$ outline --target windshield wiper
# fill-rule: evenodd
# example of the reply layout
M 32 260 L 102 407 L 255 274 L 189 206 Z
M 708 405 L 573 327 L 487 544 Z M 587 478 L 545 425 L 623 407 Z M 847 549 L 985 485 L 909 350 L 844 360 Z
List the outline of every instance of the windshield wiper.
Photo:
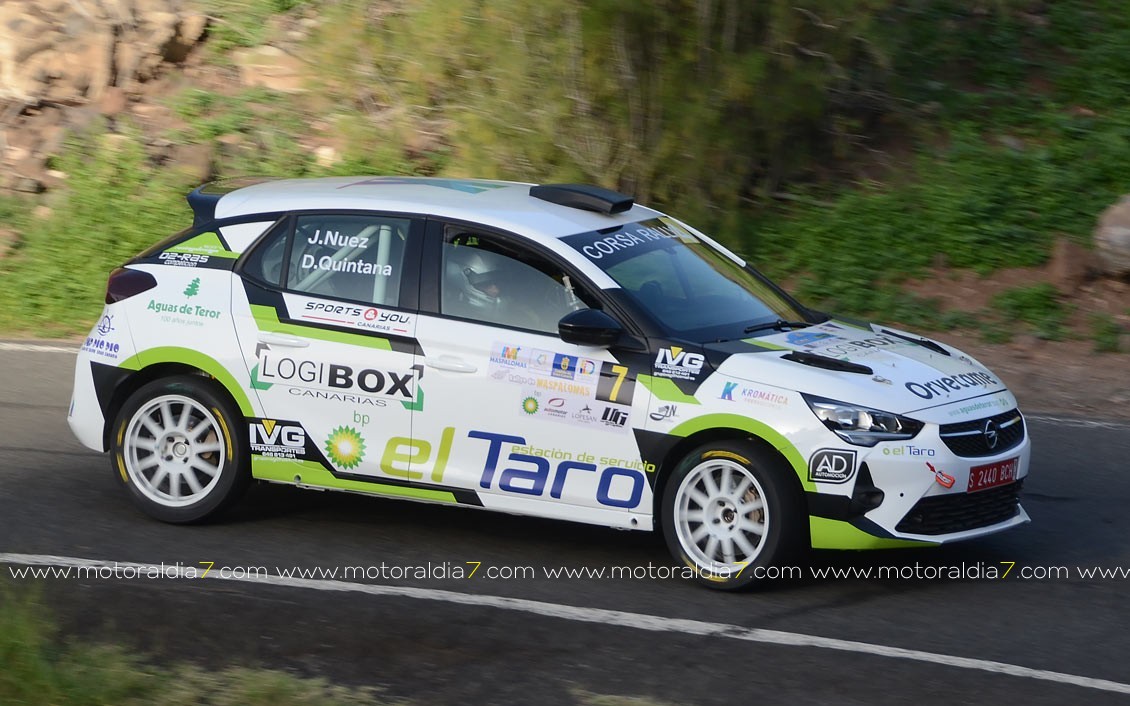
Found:
M 759 331 L 771 329 L 779 330 L 802 328 L 812 325 L 807 322 L 798 322 L 788 321 L 781 319 L 772 322 L 754 325 L 744 328 L 743 333 L 747 334 Z

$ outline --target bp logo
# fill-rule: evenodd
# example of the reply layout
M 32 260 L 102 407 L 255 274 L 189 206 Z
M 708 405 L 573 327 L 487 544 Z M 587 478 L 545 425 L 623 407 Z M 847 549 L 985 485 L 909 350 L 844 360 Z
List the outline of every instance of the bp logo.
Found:
M 359 432 L 351 427 L 342 426 L 333 430 L 326 442 L 325 449 L 328 457 L 336 465 L 349 470 L 358 466 L 364 456 L 366 445 Z
M 816 482 L 833 483 L 844 483 L 851 479 L 855 472 L 856 452 L 837 449 L 818 449 L 809 460 L 809 480 Z
M 539 408 L 539 402 L 533 397 L 526 397 L 522 403 L 522 408 L 525 413 L 529 415 L 536 414 Z

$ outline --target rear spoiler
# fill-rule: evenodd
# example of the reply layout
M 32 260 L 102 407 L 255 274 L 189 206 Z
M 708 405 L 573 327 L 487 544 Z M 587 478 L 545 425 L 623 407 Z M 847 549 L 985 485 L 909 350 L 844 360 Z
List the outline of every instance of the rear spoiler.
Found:
M 198 187 L 188 194 L 186 199 L 194 214 L 193 226 L 195 227 L 212 221 L 215 217 L 216 205 L 222 197 L 237 190 L 257 184 L 275 180 L 278 177 L 235 177 L 206 183 Z

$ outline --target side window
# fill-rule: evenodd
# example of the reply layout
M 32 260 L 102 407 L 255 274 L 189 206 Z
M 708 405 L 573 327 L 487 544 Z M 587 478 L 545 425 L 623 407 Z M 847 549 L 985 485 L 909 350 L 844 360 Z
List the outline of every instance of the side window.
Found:
M 595 306 L 595 300 L 560 268 L 536 253 L 503 242 L 496 238 L 449 228 L 443 243 L 441 289 L 441 314 L 552 334 L 557 334 L 559 318 L 572 311 Z
M 292 238 L 284 288 L 297 292 L 388 306 L 397 306 L 406 242 L 411 220 L 392 217 L 324 214 L 298 216 Z M 274 244 L 267 246 L 264 260 Z

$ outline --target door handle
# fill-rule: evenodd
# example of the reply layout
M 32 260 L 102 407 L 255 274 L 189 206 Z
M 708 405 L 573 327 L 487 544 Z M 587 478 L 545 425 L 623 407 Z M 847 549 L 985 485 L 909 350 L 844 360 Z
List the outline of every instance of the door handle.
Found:
M 447 355 L 443 355 L 433 359 L 428 359 L 424 362 L 428 367 L 448 371 L 466 373 L 472 373 L 477 370 L 477 366 L 468 363 L 454 356 Z
M 266 344 L 300 348 L 310 346 L 309 341 L 298 337 L 282 333 L 268 332 L 261 332 L 257 335 L 259 341 Z

